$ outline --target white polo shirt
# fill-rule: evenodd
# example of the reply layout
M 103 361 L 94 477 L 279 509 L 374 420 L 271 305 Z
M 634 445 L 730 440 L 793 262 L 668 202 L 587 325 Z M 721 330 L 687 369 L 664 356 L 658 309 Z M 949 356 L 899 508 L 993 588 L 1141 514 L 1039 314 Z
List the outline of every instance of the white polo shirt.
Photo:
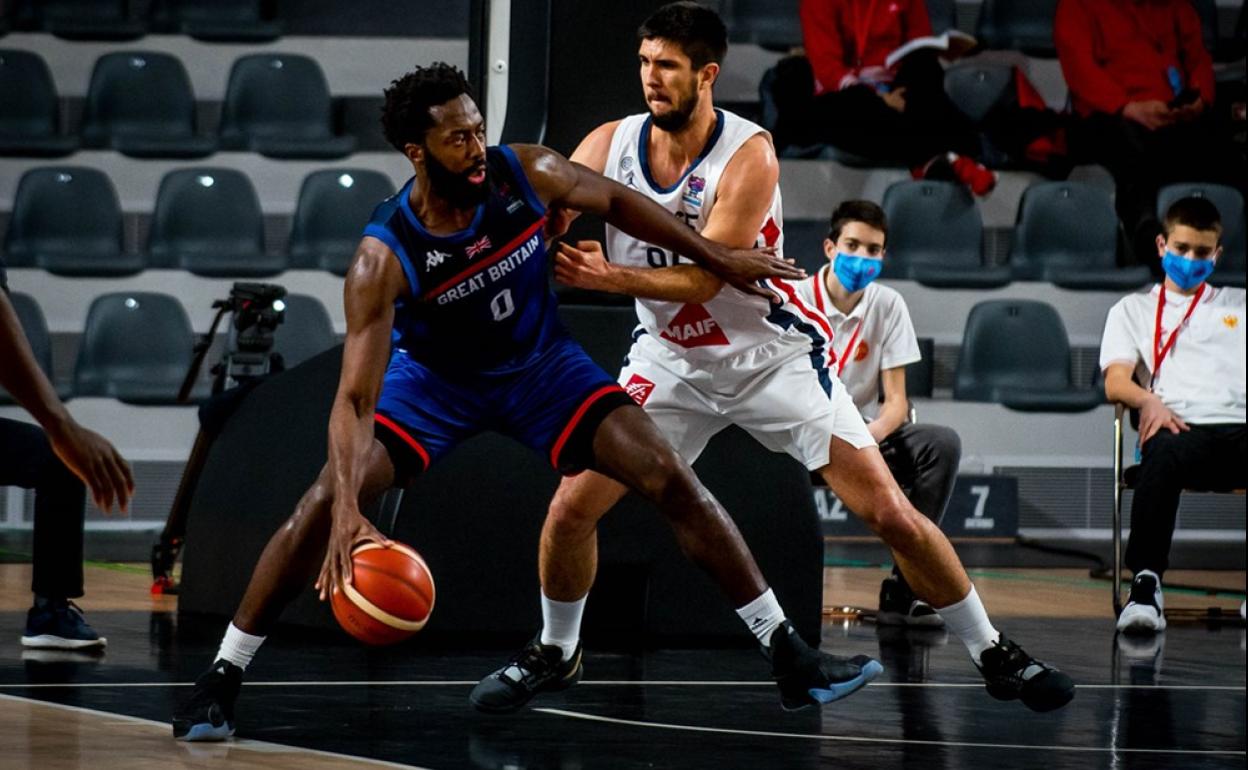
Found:
M 1164 357 L 1152 389 L 1173 412 L 1186 422 L 1196 424 L 1245 423 L 1245 289 L 1208 286 L 1187 323 L 1180 328 L 1172 346 Z M 1147 387 L 1153 375 L 1156 316 L 1160 287 L 1159 283 L 1149 291 L 1126 296 L 1112 307 L 1107 317 L 1100 353 L 1101 370 L 1115 363 L 1126 363 L 1136 368 L 1138 380 Z M 1190 307 L 1193 298 L 1168 290 L 1161 325 L 1161 342 L 1163 347 Z
M 848 315 L 841 313 L 832 303 L 826 289 L 829 266 L 825 264 L 816 274 L 794 284 L 801 298 L 808 304 L 814 304 L 829 320 L 833 335 L 830 346 L 835 355 L 836 362 L 830 365 L 834 373 L 840 368 L 839 377 L 864 418 L 870 420 L 879 414 L 880 372 L 922 360 L 917 340 L 905 300 L 896 290 L 875 282 L 868 285 L 858 303 Z M 852 341 L 854 351 L 847 350 Z

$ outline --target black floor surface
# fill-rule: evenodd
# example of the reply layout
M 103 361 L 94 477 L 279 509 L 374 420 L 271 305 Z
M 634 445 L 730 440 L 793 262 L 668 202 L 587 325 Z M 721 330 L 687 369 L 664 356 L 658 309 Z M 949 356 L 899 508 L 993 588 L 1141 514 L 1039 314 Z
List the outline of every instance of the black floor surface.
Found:
M 500 717 L 475 714 L 466 699 L 473 682 L 503 662 L 507 652 L 404 646 L 370 651 L 339 638 L 288 628 L 273 636 L 250 667 L 239 705 L 239 736 L 432 768 L 549 769 L 632 768 L 926 768 L 1241 768 L 1245 766 L 1245 630 L 1174 624 L 1156 643 L 1121 647 L 1107 622 L 1098 620 L 1011 620 L 1003 628 L 1033 653 L 1062 667 L 1082 685 L 1074 702 L 1058 712 L 1034 715 L 1019 704 L 994 701 L 985 693 L 962 645 L 942 632 L 886 631 L 867 624 L 830 624 L 825 627 L 824 649 L 877 655 L 887 670 L 878 681 L 850 698 L 817 711 L 782 712 L 764 660 L 752 649 L 680 650 L 587 654 L 585 682 L 565 693 L 544 697 L 520 714 Z M 17 643 L 20 613 L 0 613 L 0 627 L 12 630 L 0 644 L 0 693 L 164 721 L 195 675 L 211 660 L 223 623 L 162 615 L 98 611 L 89 618 L 111 641 L 101 659 L 23 654 Z

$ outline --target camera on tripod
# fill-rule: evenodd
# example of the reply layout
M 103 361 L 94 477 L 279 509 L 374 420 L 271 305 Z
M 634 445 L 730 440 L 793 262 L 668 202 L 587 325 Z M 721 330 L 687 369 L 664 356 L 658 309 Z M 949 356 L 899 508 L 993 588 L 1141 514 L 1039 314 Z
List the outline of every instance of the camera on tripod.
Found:
M 195 345 L 193 361 L 177 397 L 180 402 L 188 401 L 204 359 L 215 338 L 220 321 L 227 312 L 232 316 L 222 359 L 209 370 L 214 376 L 212 391 L 214 395 L 284 369 L 281 355 L 273 350 L 275 331 L 284 319 L 286 289 L 278 284 L 235 282 L 232 287 L 228 298 L 214 301 L 212 307 L 218 311 L 209 330 Z

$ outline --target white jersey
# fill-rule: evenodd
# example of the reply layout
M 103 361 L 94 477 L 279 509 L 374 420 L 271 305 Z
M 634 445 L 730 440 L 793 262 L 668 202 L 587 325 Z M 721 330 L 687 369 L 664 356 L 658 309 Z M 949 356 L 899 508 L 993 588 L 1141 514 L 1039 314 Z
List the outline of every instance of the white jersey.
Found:
M 636 299 L 636 310 L 641 328 L 692 364 L 709 363 L 733 358 L 760 345 L 788 336 L 796 344 L 826 345 L 822 329 L 811 330 L 814 320 L 794 307 L 772 306 L 766 299 L 749 295 L 727 285 L 711 301 L 702 304 Z M 700 232 L 712 212 L 721 175 L 740 146 L 765 129 L 728 111 L 716 109 L 717 126 L 702 153 L 673 187 L 661 188 L 652 179 L 647 159 L 650 118 L 648 112 L 623 118 L 615 130 L 603 174 L 647 196 Z M 624 266 L 662 268 L 690 260 L 606 226 L 606 254 L 611 263 Z M 771 206 L 761 225 L 757 244 L 773 246 L 783 255 L 783 224 L 780 189 L 778 183 L 771 193 Z

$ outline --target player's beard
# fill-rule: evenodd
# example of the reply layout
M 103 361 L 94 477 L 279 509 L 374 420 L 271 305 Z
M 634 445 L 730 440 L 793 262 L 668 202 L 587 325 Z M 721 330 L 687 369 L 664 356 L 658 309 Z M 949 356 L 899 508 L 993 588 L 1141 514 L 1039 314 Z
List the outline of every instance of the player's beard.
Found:
M 467 178 L 479 168 L 473 167 L 463 172 L 455 172 L 443 164 L 426 147 L 425 158 L 425 172 L 432 192 L 457 208 L 462 209 L 474 208 L 484 201 L 488 192 L 488 168 L 486 177 L 481 183 L 473 183 Z
M 699 94 L 695 88 L 687 97 L 671 104 L 671 109 L 662 114 L 657 114 L 651 109 L 652 124 L 664 131 L 671 132 L 678 132 L 687 125 L 699 103 Z

